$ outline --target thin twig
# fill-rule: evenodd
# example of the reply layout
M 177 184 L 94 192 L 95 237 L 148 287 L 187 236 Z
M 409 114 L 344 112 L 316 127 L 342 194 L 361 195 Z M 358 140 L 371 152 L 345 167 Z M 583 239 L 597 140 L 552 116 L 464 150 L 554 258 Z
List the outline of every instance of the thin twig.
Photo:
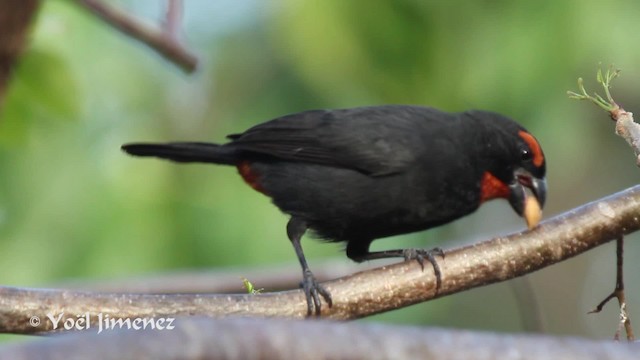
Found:
M 620 314 L 620 320 L 619 325 L 614 335 L 614 340 L 618 341 L 620 337 L 620 333 L 623 327 L 627 335 L 627 340 L 632 341 L 635 339 L 629 316 L 626 309 L 626 300 L 624 288 L 623 270 L 624 242 L 623 236 L 620 236 L 616 241 L 616 255 L 617 259 L 616 274 L 616 285 L 614 291 L 611 293 L 592 310 L 588 313 L 599 313 L 603 308 L 611 299 L 616 298 L 618 299 Z
M 602 98 L 596 91 L 592 96 L 588 93 L 584 86 L 584 82 L 582 78 L 578 78 L 578 87 L 580 92 L 567 91 L 568 96 L 573 99 L 580 100 L 586 100 L 591 102 L 605 110 L 605 111 L 612 112 L 619 107 L 610 94 L 611 84 L 614 79 L 620 75 L 620 69 L 615 69 L 610 65 L 605 74 L 603 74 L 601 68 L 598 68 L 596 76 L 597 81 L 604 89 L 607 99 Z
M 140 41 L 155 50 L 163 56 L 189 73 L 193 72 L 196 68 L 198 60 L 195 55 L 191 53 L 172 35 L 162 29 L 152 27 L 143 23 L 138 19 L 119 9 L 111 5 L 106 4 L 99 0 L 76 0 L 83 6 L 110 25 L 125 34 Z M 176 19 L 172 21 L 174 27 Z M 177 16 L 175 12 L 172 16 Z
M 596 76 L 598 82 L 605 90 L 606 100 L 596 93 L 589 95 L 584 86 L 582 77 L 578 79 L 578 84 L 579 92 L 568 91 L 567 93 L 570 98 L 580 100 L 586 100 L 595 104 L 609 113 L 612 120 L 616 122 L 615 130 L 617 135 L 621 136 L 629 145 L 633 150 L 636 156 L 636 165 L 640 167 L 640 125 L 634 122 L 632 113 L 624 110 L 613 98 L 610 92 L 612 81 L 619 76 L 621 70 L 615 69 L 611 65 L 603 75 L 602 69 L 598 69 Z
M 636 165 L 640 167 L 640 125 L 636 123 L 633 118 L 633 114 L 624 110 L 614 99 L 610 91 L 612 81 L 619 76 L 620 70 L 615 68 L 611 65 L 604 74 L 599 67 L 596 76 L 597 82 L 604 88 L 606 100 L 596 93 L 593 96 L 589 95 L 584 87 L 582 78 L 578 78 L 578 85 L 580 93 L 569 91 L 567 92 L 570 98 L 590 101 L 609 112 L 610 118 L 616 122 L 615 130 L 617 135 L 621 136 L 630 146 L 633 150 L 636 156 Z M 619 340 L 621 330 L 624 326 L 629 341 L 633 340 L 634 336 L 629 317 L 626 308 L 626 302 L 624 289 L 623 272 L 623 250 L 624 242 L 622 233 L 617 239 L 617 245 L 616 249 L 617 261 L 616 285 L 614 291 L 602 301 L 590 313 L 596 313 L 601 311 L 605 304 L 614 297 L 618 299 L 620 311 L 620 322 L 614 337 L 615 340 Z

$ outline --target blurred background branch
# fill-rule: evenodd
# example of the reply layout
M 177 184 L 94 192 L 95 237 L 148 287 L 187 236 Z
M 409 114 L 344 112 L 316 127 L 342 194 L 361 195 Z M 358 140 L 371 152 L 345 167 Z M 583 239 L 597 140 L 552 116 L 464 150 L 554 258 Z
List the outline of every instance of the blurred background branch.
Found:
M 427 358 L 433 360 L 458 359 L 498 359 L 516 357 L 521 360 L 557 359 L 570 360 L 637 360 L 638 344 L 622 346 L 616 343 L 575 338 L 542 336 L 529 334 L 509 335 L 463 330 L 336 322 L 237 318 L 217 319 L 190 317 L 175 319 L 176 328 L 170 331 L 148 330 L 113 330 L 97 334 L 93 331 L 78 333 L 67 333 L 30 342 L 16 344 L 0 349 L 0 359 L 42 359 L 44 354 L 51 359 L 92 358 L 99 354 L 101 359 L 139 358 L 141 353 L 148 358 L 160 360 L 169 359 L 305 359 L 309 358 L 328 359 L 410 359 Z
M 37 13 L 40 4 L 40 0 L 6 0 L 0 2 L 0 108 L 2 104 L 12 72 L 17 63 L 18 58 L 26 47 L 29 29 Z
M 166 19 L 163 27 L 152 27 L 145 24 L 138 18 L 131 15 L 127 12 L 100 0 L 78 0 L 78 3 L 85 7 L 99 18 L 123 33 L 137 40 L 155 50 L 163 56 L 169 61 L 177 65 L 189 74 L 196 69 L 197 63 L 197 57 L 184 47 L 182 43 L 179 41 L 178 32 L 180 28 L 180 21 L 182 10 L 182 1 L 178 0 L 168 0 Z

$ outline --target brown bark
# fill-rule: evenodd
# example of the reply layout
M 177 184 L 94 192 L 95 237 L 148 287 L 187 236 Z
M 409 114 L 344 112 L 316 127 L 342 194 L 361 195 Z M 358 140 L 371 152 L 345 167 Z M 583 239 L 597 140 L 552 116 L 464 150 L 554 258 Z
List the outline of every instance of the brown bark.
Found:
M 130 15 L 129 13 L 105 2 L 98 0 L 77 0 L 79 4 L 83 6 L 115 29 L 134 39 L 138 40 L 142 43 L 148 46 L 160 54 L 166 59 L 177 65 L 187 73 L 191 73 L 196 70 L 198 60 L 196 56 L 183 46 L 183 44 L 179 41 L 176 33 L 181 13 L 181 3 L 174 1 L 169 2 L 169 6 L 167 16 L 167 29 L 147 25 L 139 19 Z
M 14 69 L 18 59 L 27 44 L 30 25 L 35 17 L 40 4 L 40 0 L 4 0 L 0 2 L 0 106 L 1 106 L 6 93 L 13 69 Z
M 442 273 L 442 288 L 436 293 L 436 280 L 432 268 L 426 265 L 423 271 L 417 262 L 404 262 L 362 272 L 324 283 L 333 296 L 334 307 L 323 306 L 321 316 L 334 319 L 353 319 L 391 310 L 476 287 L 521 276 L 572 257 L 604 243 L 640 229 L 640 185 L 580 207 L 546 221 L 533 230 L 494 239 L 450 251 L 439 262 Z M 306 299 L 300 290 L 252 295 L 155 295 L 98 293 L 63 290 L 35 290 L 0 287 L 0 332 L 17 333 L 30 333 L 52 331 L 53 325 L 46 315 L 62 315 L 63 319 L 76 318 L 78 314 L 88 314 L 91 321 L 97 321 L 99 315 L 115 318 L 125 318 L 196 315 L 219 317 L 236 315 L 247 316 L 303 318 L 306 314 Z M 35 315 L 39 320 L 35 326 L 29 322 Z

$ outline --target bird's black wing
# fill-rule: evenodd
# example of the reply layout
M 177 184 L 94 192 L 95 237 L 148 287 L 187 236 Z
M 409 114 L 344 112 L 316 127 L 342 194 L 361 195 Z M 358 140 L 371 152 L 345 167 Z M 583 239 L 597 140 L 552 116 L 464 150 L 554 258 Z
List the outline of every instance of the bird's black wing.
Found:
M 374 176 L 388 175 L 402 171 L 413 164 L 425 140 L 424 128 L 427 123 L 440 121 L 447 115 L 437 110 L 429 108 L 402 106 L 380 106 L 338 110 L 314 110 L 286 116 L 258 125 L 241 134 L 229 135 L 232 142 L 226 145 L 248 152 L 268 155 L 288 160 L 349 168 Z

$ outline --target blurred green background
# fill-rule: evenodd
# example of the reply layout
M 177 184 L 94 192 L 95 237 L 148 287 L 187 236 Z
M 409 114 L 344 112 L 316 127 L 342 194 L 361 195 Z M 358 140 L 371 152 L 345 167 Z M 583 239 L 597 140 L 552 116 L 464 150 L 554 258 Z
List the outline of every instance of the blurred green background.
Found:
M 600 62 L 622 68 L 622 77 L 614 83 L 613 95 L 629 111 L 640 111 L 635 94 L 640 86 L 639 1 L 554 1 L 244 0 L 186 1 L 184 32 L 187 44 L 202 58 L 198 72 L 188 76 L 144 46 L 122 35 L 67 0 L 45 1 L 3 107 L 0 122 L 0 277 L 2 285 L 41 287 L 73 279 L 96 281 L 187 269 L 297 264 L 294 253 L 285 234 L 286 216 L 241 181 L 234 168 L 180 164 L 127 157 L 118 148 L 125 142 L 187 140 L 224 142 L 224 136 L 280 115 L 315 108 L 332 108 L 391 103 L 428 105 L 451 111 L 479 108 L 505 113 L 525 125 L 541 141 L 548 160 L 549 195 L 545 218 L 636 184 L 639 173 L 628 145 L 613 134 L 613 123 L 596 106 L 567 99 L 566 93 L 581 75 L 595 91 L 595 70 Z M 617 306 L 612 302 L 601 315 L 585 314 L 614 288 L 615 246 L 611 243 L 571 260 L 528 276 L 545 333 L 610 338 L 617 327 Z M 516 332 L 529 330 L 522 315 L 532 316 L 531 300 L 519 301 L 523 279 L 469 291 L 371 318 L 377 321 Z M 523 229 L 524 224 L 504 201 L 494 201 L 471 216 L 437 230 L 374 242 L 374 248 L 456 246 Z M 640 263 L 632 261 L 640 251 L 637 236 L 629 236 L 626 248 L 626 282 L 631 320 L 640 319 Z M 339 245 L 304 240 L 303 245 L 312 268 L 320 259 L 334 257 L 349 262 Z M 115 1 L 137 15 L 155 23 L 164 15 L 162 1 Z

